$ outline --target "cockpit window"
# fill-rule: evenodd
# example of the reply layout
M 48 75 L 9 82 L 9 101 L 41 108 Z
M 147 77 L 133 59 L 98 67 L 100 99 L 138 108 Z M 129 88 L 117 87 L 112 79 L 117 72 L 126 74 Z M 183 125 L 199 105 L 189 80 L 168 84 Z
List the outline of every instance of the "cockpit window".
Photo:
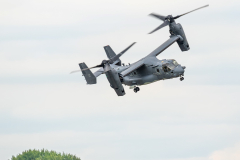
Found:
M 180 65 L 178 64 L 177 61 L 173 60 L 173 64 L 176 66 Z
M 176 66 L 172 63 L 166 63 L 162 65 L 162 67 L 164 71 L 164 72 L 168 72 L 172 70 L 174 70 L 174 69 Z
M 172 63 L 167 64 L 167 65 L 172 71 L 175 67 L 175 64 L 174 66 Z
M 169 63 L 165 64 L 162 66 L 162 68 L 164 72 L 168 72 L 171 71 L 170 66 L 169 68 Z

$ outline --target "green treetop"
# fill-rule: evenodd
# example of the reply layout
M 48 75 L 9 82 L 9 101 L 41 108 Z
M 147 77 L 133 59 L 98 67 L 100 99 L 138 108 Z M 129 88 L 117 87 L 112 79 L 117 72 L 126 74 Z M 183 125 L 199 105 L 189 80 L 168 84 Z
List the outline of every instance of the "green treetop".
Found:
M 63 154 L 59 153 L 58 153 L 54 151 L 50 151 L 42 149 L 41 151 L 37 150 L 33 149 L 35 150 L 29 150 L 22 152 L 23 153 L 16 156 L 17 157 L 13 156 L 12 156 L 11 160 L 81 160 L 81 159 L 75 156 L 69 154 L 61 153 Z

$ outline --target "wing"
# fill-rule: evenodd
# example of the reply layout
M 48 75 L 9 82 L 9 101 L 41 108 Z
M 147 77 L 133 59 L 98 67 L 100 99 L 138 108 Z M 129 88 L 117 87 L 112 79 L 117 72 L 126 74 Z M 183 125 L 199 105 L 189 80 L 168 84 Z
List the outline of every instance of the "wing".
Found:
M 122 72 L 121 73 L 122 76 L 124 77 L 132 72 L 137 69 L 144 65 L 143 61 L 139 61 L 133 64 L 127 69 Z
M 173 35 L 175 36 L 172 36 L 165 42 L 160 46 L 148 55 L 147 57 L 156 56 L 158 55 L 170 46 L 175 42 L 180 39 L 181 39 L 181 36 L 177 35 L 179 36 Z
M 121 73 L 122 76 L 124 77 L 132 72 L 137 69 L 146 64 L 144 64 L 144 59 L 148 57 L 156 57 L 158 55 L 170 46 L 175 42 L 180 39 L 182 39 L 182 37 L 178 35 L 176 36 L 175 34 L 173 37 L 172 35 L 169 39 L 156 49 L 147 56 L 139 61 L 133 64 L 127 69 L 122 72 Z

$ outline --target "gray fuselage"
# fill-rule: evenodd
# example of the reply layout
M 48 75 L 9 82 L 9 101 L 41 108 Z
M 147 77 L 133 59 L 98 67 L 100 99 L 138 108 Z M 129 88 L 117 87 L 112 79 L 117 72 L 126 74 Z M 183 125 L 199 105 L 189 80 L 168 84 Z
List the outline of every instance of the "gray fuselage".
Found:
M 144 60 L 145 65 L 132 72 L 126 76 L 122 78 L 122 84 L 124 84 L 130 86 L 137 86 L 149 84 L 159 80 L 170 79 L 178 77 L 183 76 L 185 67 L 183 67 L 179 64 L 173 59 L 166 59 L 160 60 L 155 57 L 149 57 Z M 111 67 L 121 75 L 121 71 L 122 72 L 131 66 L 132 65 L 122 66 L 111 65 Z

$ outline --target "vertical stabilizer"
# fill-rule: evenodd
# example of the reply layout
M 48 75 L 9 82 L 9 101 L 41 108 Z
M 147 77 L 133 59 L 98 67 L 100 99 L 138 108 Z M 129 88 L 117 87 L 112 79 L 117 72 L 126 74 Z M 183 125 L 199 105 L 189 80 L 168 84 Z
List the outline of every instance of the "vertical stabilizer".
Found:
M 82 73 L 85 78 L 87 82 L 87 84 L 96 84 L 97 82 L 96 83 L 96 78 L 93 73 L 92 73 L 90 69 L 85 70 L 82 69 L 84 69 L 88 68 L 86 64 L 83 62 L 84 63 L 80 63 L 79 65 L 81 69 L 82 71 L 83 70 L 82 72 Z
M 114 57 L 115 55 L 116 57 L 116 54 L 109 45 L 105 46 L 104 45 L 104 49 L 106 53 L 108 58 L 110 59 Z M 115 60 L 119 62 L 115 65 L 121 65 L 121 60 L 119 59 L 117 60 Z

